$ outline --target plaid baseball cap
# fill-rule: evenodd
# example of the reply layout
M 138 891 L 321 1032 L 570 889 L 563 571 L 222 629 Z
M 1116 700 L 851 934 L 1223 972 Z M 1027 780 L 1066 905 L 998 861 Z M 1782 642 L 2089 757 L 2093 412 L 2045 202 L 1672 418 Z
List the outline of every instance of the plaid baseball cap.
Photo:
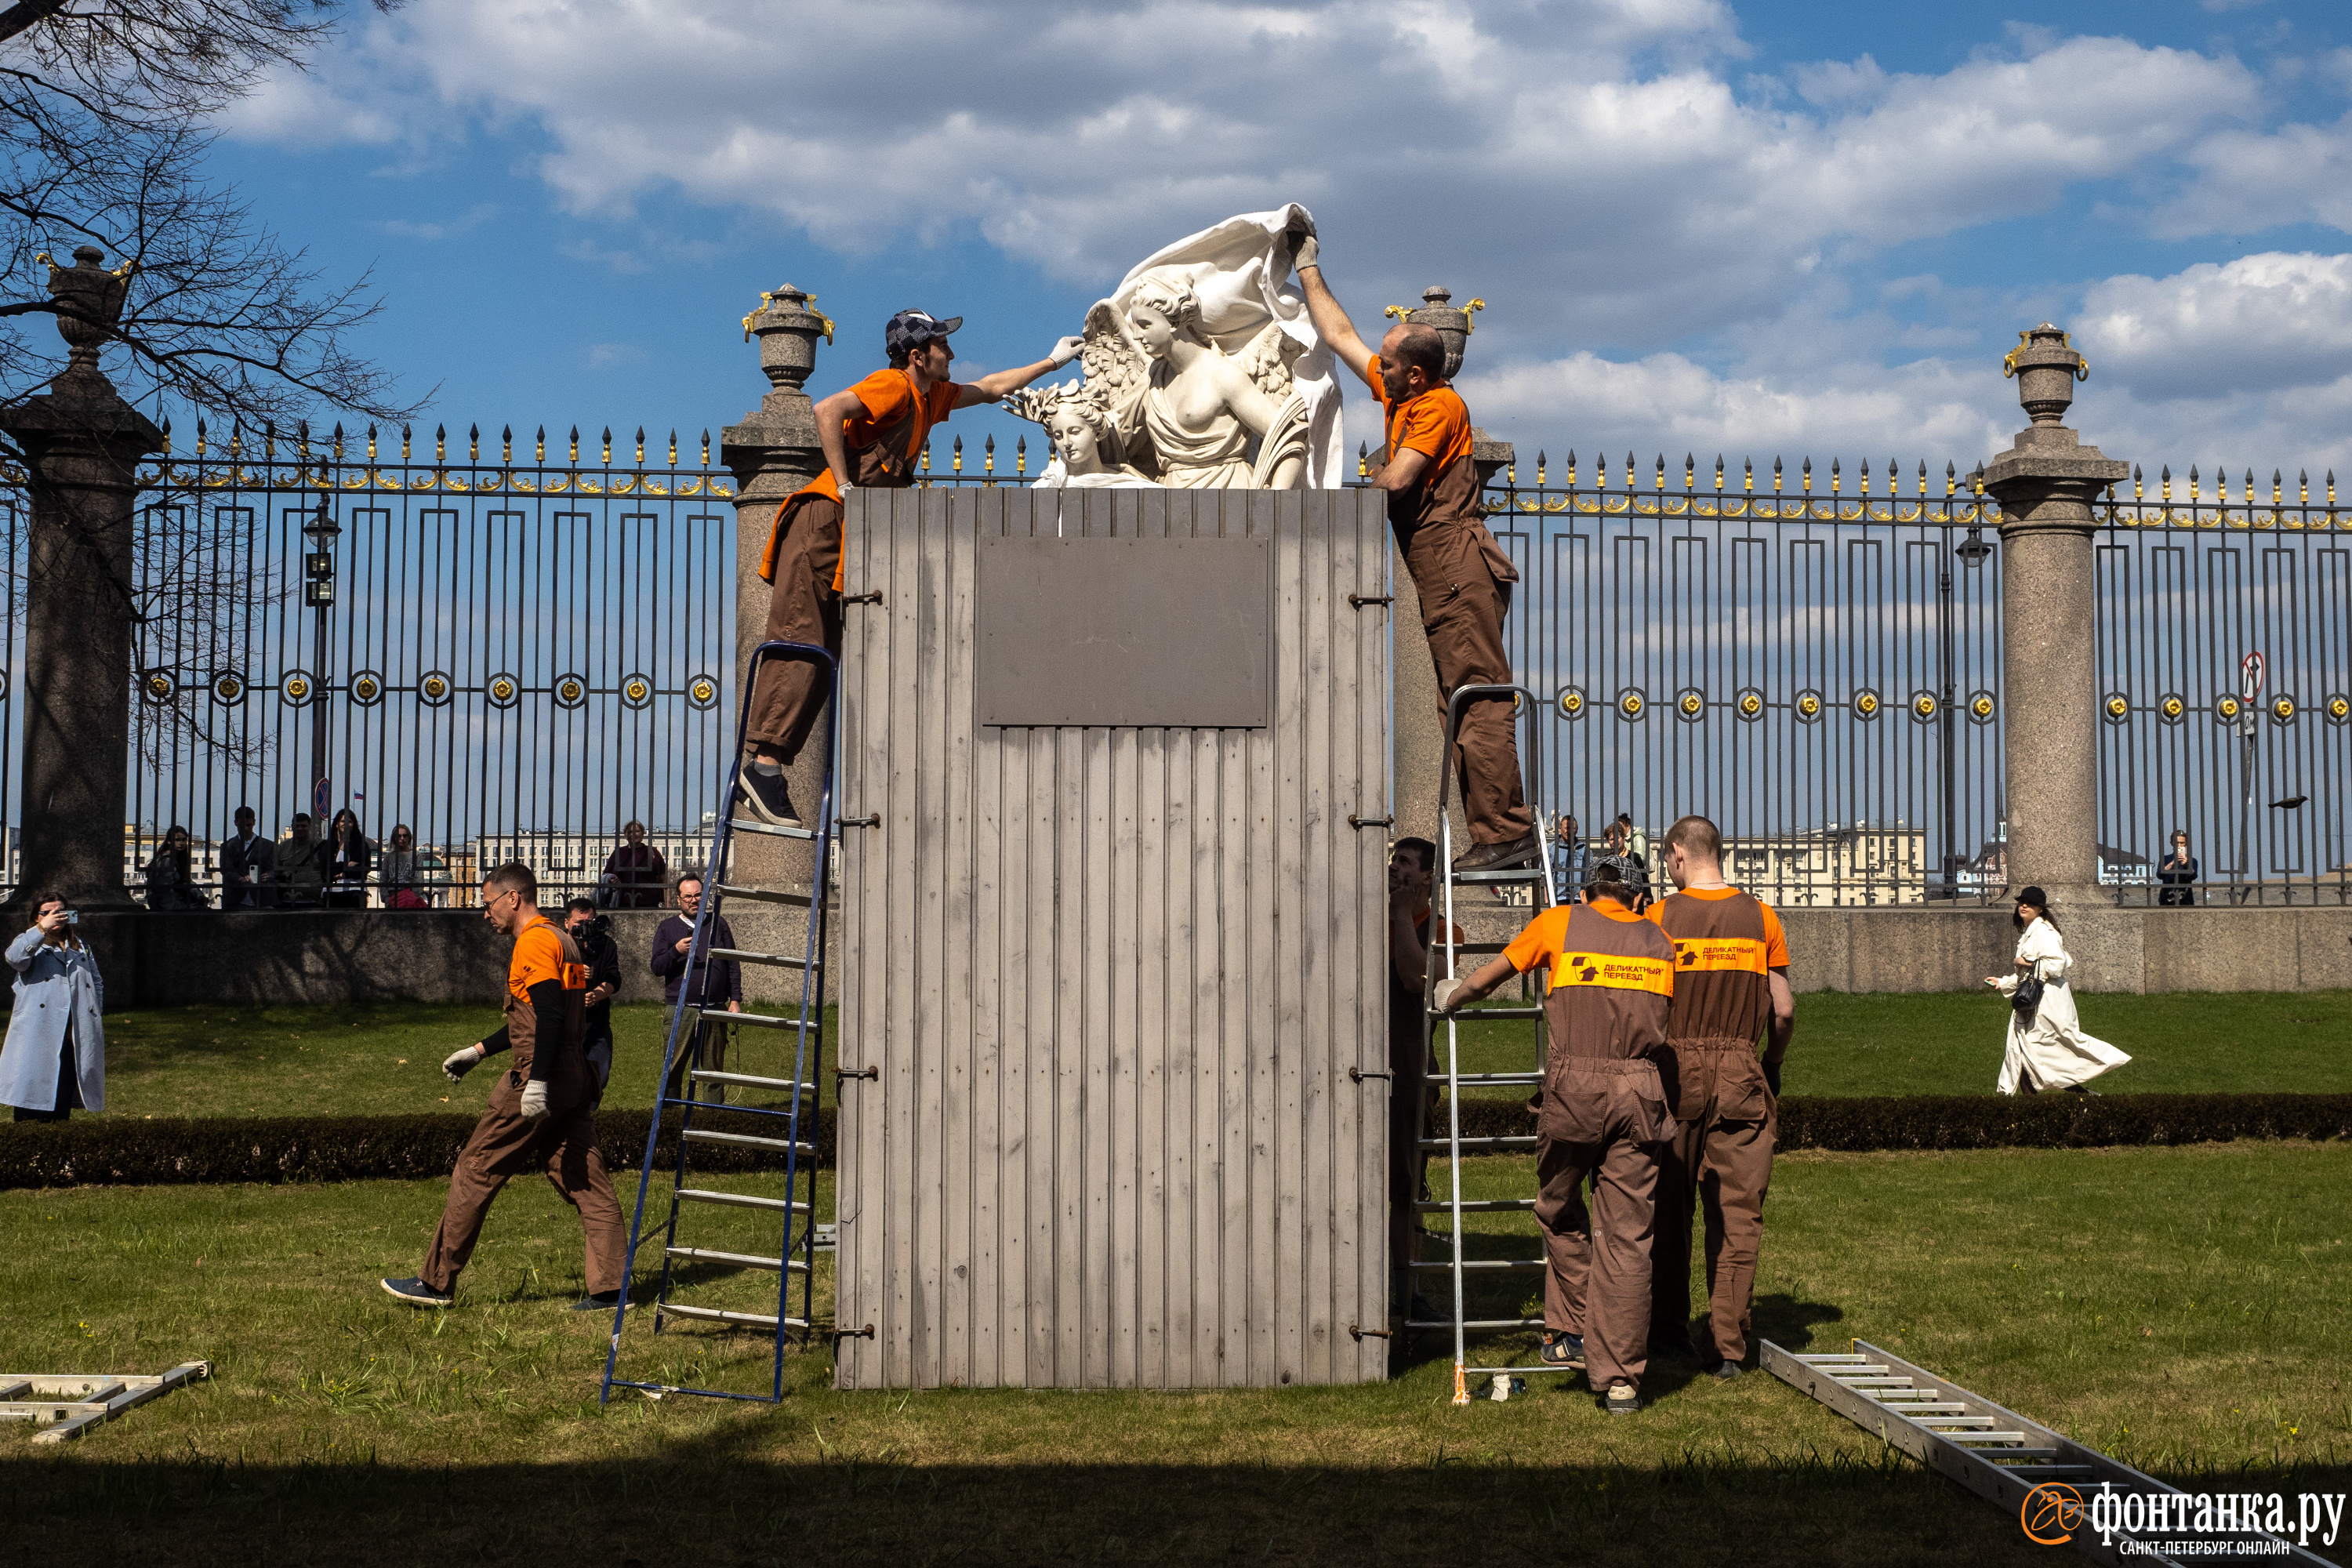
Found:
M 926 312 L 911 309 L 901 310 L 891 317 L 886 326 L 886 354 L 894 360 L 936 339 L 945 338 L 960 329 L 963 322 L 961 316 L 938 320 Z

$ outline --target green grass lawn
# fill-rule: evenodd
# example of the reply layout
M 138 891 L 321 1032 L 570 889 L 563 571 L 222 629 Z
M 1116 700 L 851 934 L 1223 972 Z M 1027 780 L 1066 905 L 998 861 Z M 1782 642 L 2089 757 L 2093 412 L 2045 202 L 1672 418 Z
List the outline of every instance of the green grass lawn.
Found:
M 2135 1060 L 2098 1079 L 2102 1092 L 2341 1092 L 2352 1090 L 2352 991 L 2298 993 L 2084 994 L 2077 999 L 2084 1030 L 2130 1053 Z M 1798 996 L 1798 1029 L 1783 1077 L 1786 1093 L 1848 1096 L 1991 1093 L 1998 1075 L 2008 1009 L 2005 1000 L 1989 989 L 1977 993 L 1858 995 L 1828 991 Z M 1533 1023 L 1466 1024 L 1462 1029 L 1462 1071 L 1525 1071 L 1536 1065 Z M 1439 1060 L 1446 1059 L 1440 1029 Z
M 445 1056 L 497 1027 L 494 1007 L 384 1002 L 315 1007 L 234 1007 L 215 1005 L 126 1010 L 109 1015 L 109 1113 L 132 1116 L 372 1114 L 479 1108 L 490 1080 L 479 1072 L 454 1089 L 437 1071 Z M 2100 1080 L 2105 1091 L 2352 1091 L 2352 992 L 2086 996 L 2080 1001 L 2085 1027 L 2133 1054 L 2136 1060 Z M 2005 1004 L 1990 993 L 1864 996 L 1818 992 L 1799 998 L 1799 1031 L 1784 1082 L 1790 1094 L 1990 1093 L 1999 1065 Z M 615 1006 L 616 1063 L 607 1105 L 649 1106 L 664 1038 L 660 1006 Z M 1534 1025 L 1522 1022 L 1465 1025 L 1463 1071 L 1527 1070 L 1535 1064 Z M 836 1085 L 829 1072 L 821 1079 L 824 1103 L 833 1103 Z M 772 1051 L 782 1037 L 763 1034 L 753 1045 Z M 826 1009 L 829 1043 L 838 1010 Z
M 542 1183 L 515 1182 L 501 1199 L 454 1311 L 414 1312 L 374 1289 L 376 1275 L 412 1271 L 441 1202 L 441 1183 L 0 1192 L 0 1363 L 11 1370 L 152 1370 L 208 1357 L 217 1376 L 59 1448 L 0 1428 L 0 1520 L 21 1559 L 193 1563 L 965 1563 L 1276 1561 L 1289 1563 L 1733 1561 L 1766 1564 L 2042 1563 L 2010 1516 L 1935 1478 L 1769 1376 L 1718 1385 L 1685 1362 L 1654 1370 L 1650 1412 L 1613 1422 L 1558 1379 L 1509 1404 L 1452 1407 L 1445 1346 L 1399 1348 L 1396 1380 L 1376 1387 L 1155 1394 L 993 1391 L 836 1394 L 824 1350 L 793 1356 L 782 1407 L 594 1397 L 609 1320 L 563 1310 L 579 1288 L 579 1226 Z M 2158 1150 L 1789 1157 L 1777 1170 L 1757 1295 L 1758 1332 L 1792 1349 L 1836 1350 L 1862 1335 L 2154 1471 L 2186 1479 L 2211 1473 L 2287 1492 L 2352 1488 L 2352 1402 L 2344 1388 L 2351 1147 L 2245 1144 Z M 627 1342 L 628 1365 L 749 1381 L 761 1360 L 755 1341 L 694 1331 Z M 1474 1161 L 1477 1193 L 1523 1193 L 1530 1161 Z M 1520 1216 L 1479 1216 L 1480 1251 L 1533 1250 Z
M 439 1065 L 452 1052 L 495 1032 L 502 1020 L 495 1007 L 404 1003 L 259 1007 L 205 1005 L 126 1010 L 108 1015 L 108 1113 L 132 1116 L 353 1115 L 480 1110 L 495 1076 L 488 1063 L 453 1088 Z M 663 1006 L 638 1003 L 614 1007 L 614 1066 L 604 1103 L 616 1108 L 651 1106 L 666 1041 Z M 792 1046 L 789 1033 L 761 1030 L 749 1045 L 772 1058 Z M 834 1103 L 836 1083 L 828 1071 L 820 1079 L 824 1103 Z M 829 1066 L 836 1007 L 825 1009 Z

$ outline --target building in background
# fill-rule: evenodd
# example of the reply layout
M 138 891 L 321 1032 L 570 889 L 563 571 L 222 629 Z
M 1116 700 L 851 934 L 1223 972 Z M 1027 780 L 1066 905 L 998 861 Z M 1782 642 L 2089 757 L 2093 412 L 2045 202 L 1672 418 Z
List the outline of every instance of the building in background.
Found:
M 1770 902 L 1793 907 L 1822 907 L 1923 903 L 1928 896 L 1925 829 L 1901 821 L 1872 823 L 1865 820 L 1818 828 L 1724 839 L 1727 879 Z

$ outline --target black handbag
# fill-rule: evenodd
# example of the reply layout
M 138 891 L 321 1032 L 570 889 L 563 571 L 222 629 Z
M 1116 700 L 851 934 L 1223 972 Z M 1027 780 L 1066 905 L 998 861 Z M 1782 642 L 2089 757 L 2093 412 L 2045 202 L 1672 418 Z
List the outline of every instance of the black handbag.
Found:
M 2044 991 L 2044 983 L 2039 973 L 2039 966 L 2037 963 L 2021 977 L 2011 998 L 2011 1008 L 2022 1019 L 2030 1020 L 2037 1011 Z

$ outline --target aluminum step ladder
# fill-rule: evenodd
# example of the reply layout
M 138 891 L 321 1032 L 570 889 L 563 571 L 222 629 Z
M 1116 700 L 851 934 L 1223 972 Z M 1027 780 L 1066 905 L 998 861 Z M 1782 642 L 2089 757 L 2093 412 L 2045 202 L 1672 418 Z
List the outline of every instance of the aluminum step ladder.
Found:
M 1458 687 L 1450 700 L 1438 808 L 1438 873 L 1442 924 L 1431 932 L 1423 995 L 1431 995 L 1439 979 L 1465 973 L 1459 961 L 1499 955 L 1505 943 L 1455 942 L 1456 890 L 1529 888 L 1537 897 L 1528 918 L 1559 902 L 1539 784 L 1535 719 L 1541 710 L 1529 689 L 1507 683 Z M 1470 1275 L 1542 1271 L 1544 1258 L 1475 1260 L 1467 1258 L 1463 1216 L 1468 1213 L 1533 1212 L 1535 1199 L 1465 1200 L 1461 1188 L 1465 1156 L 1535 1151 L 1535 1135 L 1465 1139 L 1461 1131 L 1461 1096 L 1465 1087 L 1540 1087 L 1548 1054 L 1541 999 L 1535 1005 L 1480 1007 L 1467 1017 L 1480 1023 L 1525 1020 L 1532 1024 L 1528 1069 L 1484 1073 L 1462 1071 L 1460 1031 L 1464 1016 L 1423 1013 L 1424 1061 L 1441 1023 L 1445 1036 L 1442 1064 L 1446 1089 L 1446 1132 L 1440 1138 L 1424 1127 L 1418 1147 L 1444 1161 L 1451 1178 L 1448 1198 L 1415 1201 L 1416 1214 L 1449 1215 L 1451 1234 L 1423 1230 L 1423 1234 L 1451 1247 L 1450 1258 L 1412 1262 L 1409 1274 L 1444 1272 L 1449 1277 L 1451 1317 L 1405 1321 L 1406 1332 L 1450 1331 L 1454 1341 L 1454 1404 L 1468 1404 L 1466 1343 L 1469 1334 L 1517 1331 L 1542 1326 L 1542 1316 L 1473 1320 L 1466 1317 L 1466 1284 Z M 1538 862 L 1534 868 L 1459 873 L 1454 870 L 1454 748 L 1467 701 L 1510 696 L 1526 726 L 1520 743 L 1525 793 L 1534 821 Z M 1539 1364 L 1475 1369 L 1503 1375 L 1572 1371 Z M 1535 977 L 1538 985 L 1548 984 L 1548 971 Z
M 2187 1529 L 2100 1527 L 2124 1519 L 2121 1502 L 2141 1499 L 2130 1513 L 2146 1518 L 2151 1500 L 2174 1500 L 2187 1494 L 1858 1338 L 1847 1353 L 1798 1354 L 1761 1341 L 1760 1367 L 1886 1442 L 2003 1509 L 2027 1527 L 2031 1538 L 2047 1544 L 2071 1544 L 2097 1562 L 2112 1564 L 2175 1564 L 2158 1543 L 2193 1538 Z M 2321 1564 L 2324 1560 L 2256 1527 L 2200 1540 L 2197 1563 L 2253 1561 Z
M 707 959 L 798 973 L 798 1006 L 773 1015 L 680 1005 L 670 1029 L 631 1224 L 626 1277 L 634 1283 L 641 1250 L 657 1247 L 661 1261 L 657 1285 L 642 1309 L 658 1337 L 678 1325 L 714 1325 L 723 1331 L 760 1331 L 773 1338 L 772 1375 L 766 1391 L 738 1391 L 619 1377 L 622 1334 L 632 1315 L 629 1289 L 615 1310 L 601 1401 L 621 1389 L 772 1403 L 782 1401 L 785 1350 L 812 1335 L 815 1247 L 814 1158 L 819 1077 L 824 1062 L 824 960 L 831 847 L 838 837 L 835 795 L 840 701 L 837 658 L 821 645 L 770 640 L 753 651 L 734 749 L 723 777 L 700 907 L 691 934 L 688 973 Z M 735 811 L 756 676 L 769 660 L 802 661 L 818 666 L 828 689 L 827 724 L 834 731 L 814 828 L 780 826 Z M 804 942 L 799 953 L 715 946 L 716 921 L 730 900 L 805 909 Z M 738 833 L 803 842 L 813 846 L 811 880 L 802 888 L 740 884 L 730 875 Z M 738 1191 L 720 1173 L 698 1174 L 694 1157 L 718 1150 L 759 1152 L 782 1160 L 783 1195 Z M 747 1270 L 776 1274 L 774 1310 L 753 1311 L 685 1300 L 712 1277 L 738 1279 Z M 755 1251 L 697 1245 L 688 1231 L 748 1212 L 769 1216 L 776 1241 Z M 647 1195 L 662 1170 L 659 1144 L 666 1130 L 676 1135 L 667 1213 L 647 1231 Z M 782 1108 L 728 1102 L 730 1090 L 783 1098 Z M 747 1030 L 729 1058 L 715 1049 L 720 1031 Z M 673 1073 L 683 1061 L 682 1095 L 670 1093 Z

